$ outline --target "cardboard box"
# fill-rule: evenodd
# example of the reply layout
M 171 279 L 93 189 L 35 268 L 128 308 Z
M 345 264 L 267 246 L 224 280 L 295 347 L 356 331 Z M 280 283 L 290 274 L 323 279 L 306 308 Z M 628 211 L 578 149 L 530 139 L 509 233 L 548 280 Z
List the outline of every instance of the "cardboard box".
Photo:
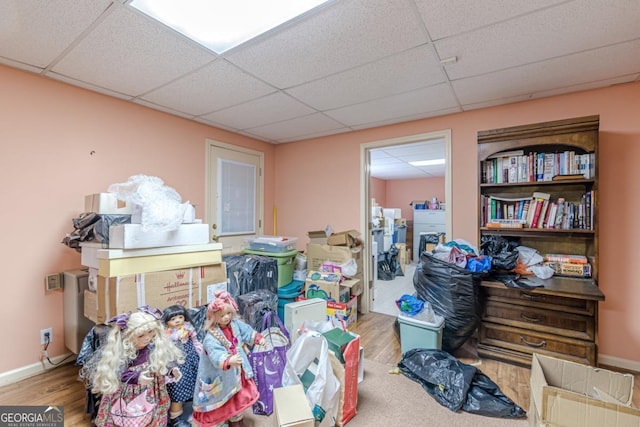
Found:
M 361 234 L 356 230 L 349 230 L 345 231 L 331 234 L 327 239 L 327 244 L 334 246 L 341 246 L 354 247 L 358 246 L 362 244 L 361 237 L 360 239 Z
M 98 277 L 96 323 L 103 323 L 116 314 L 123 312 L 132 311 L 143 305 L 148 305 L 162 309 L 168 306 L 177 304 L 190 308 L 195 308 L 208 303 L 213 299 L 215 290 L 227 290 L 226 263 L 164 271 L 114 277 Z
M 307 270 L 309 271 L 313 270 L 317 271 L 321 269 L 323 262 L 330 261 L 339 264 L 343 264 L 351 259 L 355 259 L 357 264 L 357 274 L 352 277 L 361 279 L 363 270 L 362 263 L 362 246 L 351 248 L 344 246 L 334 246 L 309 243 L 307 246 L 307 250 L 306 254 L 307 258 Z
M 351 288 L 359 285 L 360 279 L 346 279 L 341 282 L 342 276 L 338 273 L 330 273 L 318 271 L 309 271 L 305 283 L 305 297 L 309 299 L 314 298 L 321 298 L 330 301 L 348 303 L 351 297 Z
M 357 296 L 353 296 L 348 303 L 343 303 L 327 301 L 327 318 L 333 317 L 344 322 L 346 328 L 350 328 L 357 320 L 357 309 L 358 305 L 357 302 L 358 298 Z
M 83 313 L 85 317 L 95 323 L 99 323 L 97 314 L 98 312 L 97 293 L 89 290 L 84 290 L 84 302 Z
M 108 245 L 102 243 L 86 242 L 80 242 L 81 252 L 81 264 L 84 266 L 93 268 L 98 269 L 99 267 L 98 255 L 98 251 L 102 249 L 108 248 Z
M 165 231 L 145 231 L 142 224 L 121 224 L 109 227 L 109 248 L 131 249 L 160 247 L 184 245 L 199 245 L 209 243 L 209 224 L 181 224 L 175 230 Z
M 315 423 L 313 415 L 306 398 L 302 385 L 298 384 L 294 385 L 281 387 L 273 389 L 274 401 L 274 416 L 275 426 L 282 427 L 315 427 Z
M 553 427 L 557 426 L 570 427 L 640 427 L 640 410 L 631 407 L 634 377 L 629 374 L 622 374 L 534 353 L 532 357 L 531 375 L 530 380 L 531 396 L 529 412 L 529 423 L 531 427 L 544 426 Z
M 116 193 L 95 193 L 97 194 L 85 195 L 85 203 L 84 212 L 94 212 L 103 215 L 111 215 L 115 214 L 119 215 L 123 214 L 132 215 L 132 204 L 126 202 L 118 199 Z
M 217 244 L 187 246 L 120 251 L 111 249 L 98 251 L 98 276 L 113 277 L 170 270 L 216 264 L 221 262 L 222 258 L 221 244 Z M 198 250 L 190 251 L 191 246 Z
M 309 236 L 310 243 L 315 244 L 326 245 L 327 243 L 327 238 L 328 240 L 327 234 L 325 230 L 313 230 L 315 231 L 311 231 L 307 232 L 308 238 Z

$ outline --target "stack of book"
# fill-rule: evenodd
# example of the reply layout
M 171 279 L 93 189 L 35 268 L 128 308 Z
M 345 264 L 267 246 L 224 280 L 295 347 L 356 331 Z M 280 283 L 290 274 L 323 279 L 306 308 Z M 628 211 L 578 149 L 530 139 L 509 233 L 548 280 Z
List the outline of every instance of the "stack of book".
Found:
M 556 275 L 587 278 L 592 276 L 591 267 L 586 256 L 582 255 L 568 254 L 545 254 L 543 265 L 547 266 L 553 269 Z

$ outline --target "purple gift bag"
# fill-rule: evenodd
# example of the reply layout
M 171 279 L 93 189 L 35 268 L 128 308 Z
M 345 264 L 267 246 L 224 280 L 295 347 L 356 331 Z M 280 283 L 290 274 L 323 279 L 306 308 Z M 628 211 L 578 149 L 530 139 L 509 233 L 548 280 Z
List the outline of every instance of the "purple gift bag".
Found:
M 254 372 L 254 379 L 260 396 L 258 400 L 253 406 L 253 413 L 260 415 L 270 415 L 273 411 L 274 407 L 273 398 L 273 389 L 277 388 L 282 386 L 282 379 L 287 359 L 286 352 L 290 345 L 289 334 L 275 311 L 269 311 L 264 315 L 262 326 L 263 331 L 261 333 L 267 343 L 263 346 L 255 345 L 253 351 L 248 355 Z M 271 326 L 274 322 L 277 326 Z

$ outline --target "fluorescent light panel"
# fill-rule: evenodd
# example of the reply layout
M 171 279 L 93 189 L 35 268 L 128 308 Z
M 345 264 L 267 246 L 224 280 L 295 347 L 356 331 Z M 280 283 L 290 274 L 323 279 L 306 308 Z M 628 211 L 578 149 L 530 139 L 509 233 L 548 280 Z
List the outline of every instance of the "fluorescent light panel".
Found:
M 419 161 L 409 162 L 412 166 L 427 166 L 440 165 L 445 164 L 445 160 L 443 157 L 442 159 L 438 159 L 428 160 Z
M 328 1 L 327 0 L 174 0 L 133 0 L 130 5 L 217 53 L 220 54 L 276 27 Z

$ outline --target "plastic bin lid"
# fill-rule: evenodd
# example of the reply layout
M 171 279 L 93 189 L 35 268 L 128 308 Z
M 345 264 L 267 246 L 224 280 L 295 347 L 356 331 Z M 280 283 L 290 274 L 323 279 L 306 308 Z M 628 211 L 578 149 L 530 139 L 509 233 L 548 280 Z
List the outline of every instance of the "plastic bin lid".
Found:
M 247 249 L 243 249 L 243 254 L 250 254 L 257 255 L 266 256 L 274 258 L 289 257 L 293 257 L 298 254 L 298 250 L 295 249 L 290 251 L 284 252 L 274 252 L 255 250 Z
M 441 315 L 434 314 L 434 319 L 431 323 L 420 319 L 422 313 L 418 313 L 418 314 L 414 316 L 403 314 L 405 313 L 401 313 L 397 316 L 399 321 L 407 324 L 411 324 L 422 327 L 439 328 L 444 322 L 444 317 L 440 316 Z

